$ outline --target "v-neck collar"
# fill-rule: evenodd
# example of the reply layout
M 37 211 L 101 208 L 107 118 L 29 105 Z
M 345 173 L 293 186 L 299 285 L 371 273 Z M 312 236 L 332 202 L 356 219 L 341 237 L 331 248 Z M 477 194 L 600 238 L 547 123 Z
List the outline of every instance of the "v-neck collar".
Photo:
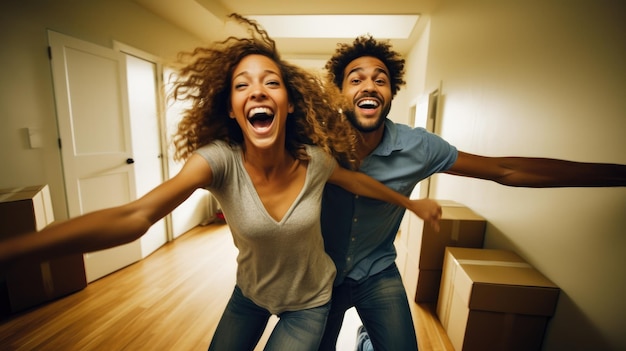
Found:
M 299 190 L 298 194 L 294 200 L 280 220 L 277 220 L 273 217 L 270 214 L 263 203 L 250 176 L 243 163 L 243 150 L 237 153 L 237 164 L 240 169 L 245 175 L 245 181 L 254 201 L 258 208 L 262 209 L 263 214 L 275 224 L 281 226 L 287 221 L 304 194 L 304 190 L 308 187 L 310 179 L 309 171 L 310 173 L 312 159 L 306 164 L 305 179 L 301 189 Z M 308 147 L 305 149 L 309 155 L 310 153 Z

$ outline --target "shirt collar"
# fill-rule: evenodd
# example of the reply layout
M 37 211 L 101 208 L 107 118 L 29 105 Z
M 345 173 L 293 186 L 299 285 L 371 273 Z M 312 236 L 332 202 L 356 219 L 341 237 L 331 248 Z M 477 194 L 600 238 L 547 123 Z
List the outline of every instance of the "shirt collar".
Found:
M 373 150 L 372 155 L 383 156 L 389 156 L 392 152 L 403 149 L 402 148 L 401 142 L 398 138 L 397 127 L 390 119 L 386 118 L 384 122 L 384 131 L 382 139 L 379 145 Z

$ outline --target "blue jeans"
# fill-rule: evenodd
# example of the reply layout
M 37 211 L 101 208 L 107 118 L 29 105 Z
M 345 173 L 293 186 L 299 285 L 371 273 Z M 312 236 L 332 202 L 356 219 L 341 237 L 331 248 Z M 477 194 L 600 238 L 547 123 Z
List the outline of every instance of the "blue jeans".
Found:
M 243 295 L 240 289 L 236 286 L 217 327 L 209 348 L 210 351 L 238 351 L 253 350 L 262 336 L 271 315 L 269 311 L 257 305 Z M 330 302 L 322 306 L 303 310 L 285 312 L 278 315 L 279 319 L 269 338 L 264 350 L 317 350 L 319 346 L 321 335 L 324 330 L 330 306 Z
M 336 343 L 343 322 L 345 311 L 354 306 L 358 313 L 368 334 L 375 351 L 381 351 L 387 350 L 394 351 L 406 351 L 417 350 L 417 344 L 415 331 L 406 293 L 397 266 L 394 264 L 383 271 L 366 279 L 359 283 L 348 278 L 341 284 L 334 288 L 332 302 L 324 336 L 321 343 L 320 350 L 327 351 L 336 350 Z

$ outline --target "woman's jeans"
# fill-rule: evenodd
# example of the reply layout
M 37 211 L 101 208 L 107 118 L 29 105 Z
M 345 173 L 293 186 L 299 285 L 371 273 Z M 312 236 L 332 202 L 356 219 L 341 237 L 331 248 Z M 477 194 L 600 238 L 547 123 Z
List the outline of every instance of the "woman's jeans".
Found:
M 210 351 L 238 351 L 253 350 L 263 334 L 271 314 L 265 309 L 258 306 L 243 295 L 240 289 L 236 286 L 217 327 L 209 348 Z M 330 307 L 330 303 L 318 307 L 304 310 L 283 312 L 279 316 L 279 320 L 271 334 L 264 350 L 275 350 L 279 351 L 290 350 L 317 350 L 325 327 L 326 321 Z
M 394 264 L 381 272 L 358 282 L 348 278 L 341 284 L 334 288 L 331 308 L 328 318 L 325 334 L 319 350 L 328 351 L 335 351 L 337 339 L 343 322 L 345 311 L 354 305 L 368 333 L 375 351 L 382 351 L 386 350 L 395 351 L 401 350 L 406 351 L 417 350 L 416 335 L 405 289 L 397 266 Z

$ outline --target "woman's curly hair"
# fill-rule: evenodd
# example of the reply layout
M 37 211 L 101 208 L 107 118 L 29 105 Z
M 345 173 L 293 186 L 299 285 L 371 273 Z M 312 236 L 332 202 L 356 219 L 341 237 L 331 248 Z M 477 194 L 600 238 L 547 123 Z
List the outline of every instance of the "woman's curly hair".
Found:
M 184 65 L 177 73 L 172 95 L 174 99 L 189 102 L 190 106 L 184 112 L 173 140 L 176 160 L 185 160 L 198 148 L 216 140 L 223 140 L 232 145 L 243 145 L 243 134 L 236 120 L 229 117 L 230 96 L 232 76 L 235 68 L 244 57 L 254 54 L 263 55 L 273 60 L 279 68 L 286 87 L 289 100 L 294 105 L 294 110 L 287 119 L 285 148 L 297 159 L 308 161 L 309 157 L 304 150 L 304 144 L 317 145 L 337 159 L 343 167 L 356 168 L 356 133 L 350 124 L 340 112 L 344 104 L 344 99 L 337 88 L 310 72 L 282 60 L 273 39 L 254 21 L 245 18 L 237 14 L 231 14 L 230 16 L 248 27 L 249 38 L 230 37 L 209 47 L 200 47 L 191 52 L 181 53 L 178 61 Z
M 369 56 L 374 57 L 382 61 L 389 71 L 391 83 L 392 98 L 396 94 L 405 83 L 403 79 L 405 61 L 398 52 L 394 51 L 388 41 L 377 41 L 370 35 L 356 37 L 352 44 L 341 43 L 337 44 L 337 48 L 334 55 L 330 58 L 325 67 L 329 75 L 329 80 L 333 82 L 338 88 L 341 88 L 344 80 L 344 71 L 347 65 L 354 60 L 360 57 Z

